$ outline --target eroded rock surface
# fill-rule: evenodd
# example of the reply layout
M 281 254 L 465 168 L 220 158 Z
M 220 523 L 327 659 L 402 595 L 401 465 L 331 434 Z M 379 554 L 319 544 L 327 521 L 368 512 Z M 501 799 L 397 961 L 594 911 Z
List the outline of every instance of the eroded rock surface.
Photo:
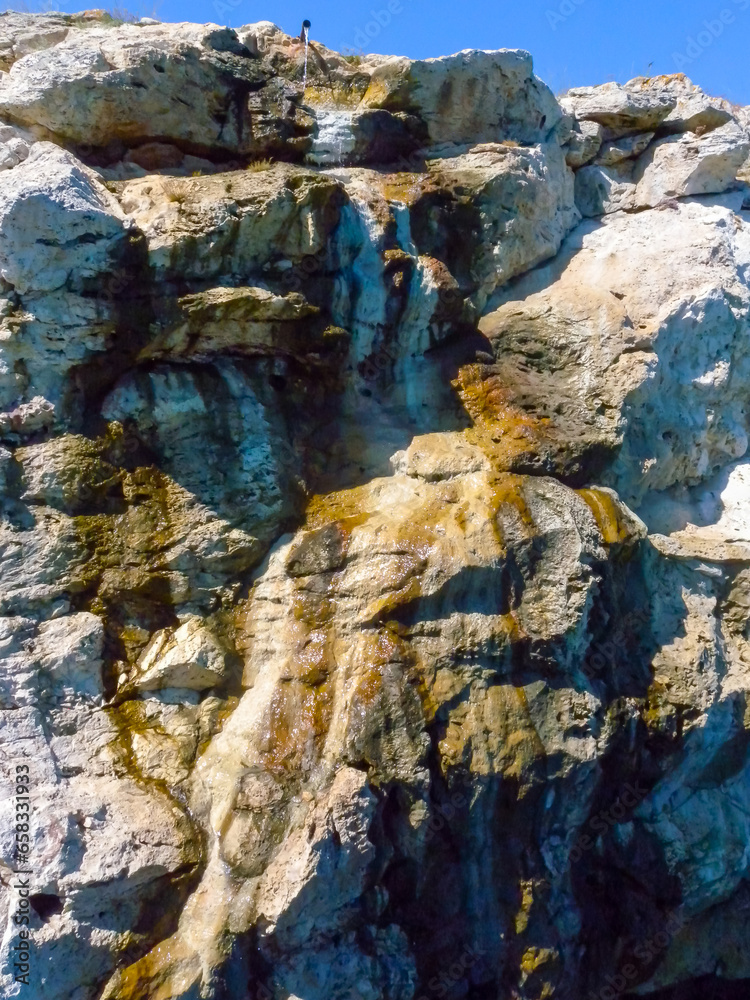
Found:
M 681 75 L 573 90 L 556 102 L 522 51 L 468 52 L 433 60 L 342 56 L 312 42 L 304 87 L 304 45 L 266 20 L 234 31 L 214 25 L 120 24 L 104 13 L 0 16 L 0 764 L 8 791 L 0 805 L 2 995 L 50 1000 L 410 1000 L 441 995 L 453 1000 L 578 1000 L 622 979 L 621 995 L 730 997 L 750 980 L 747 924 L 750 865 L 750 417 L 750 112 L 704 94 Z M 29 839 L 18 842 L 13 779 L 29 774 Z M 29 988 L 12 963 L 29 942 Z

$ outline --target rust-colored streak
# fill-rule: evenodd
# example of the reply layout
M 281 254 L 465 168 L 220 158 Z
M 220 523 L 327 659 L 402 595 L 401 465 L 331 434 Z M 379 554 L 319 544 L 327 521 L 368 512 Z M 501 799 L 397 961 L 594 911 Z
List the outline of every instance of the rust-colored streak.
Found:
M 534 417 L 513 403 L 511 390 L 497 374 L 487 375 L 485 367 L 476 363 L 461 368 L 456 379 L 452 383 L 474 425 L 473 429 L 475 437 L 498 471 L 511 470 L 519 459 L 529 460 L 541 455 L 547 450 L 545 443 L 549 419 Z
M 612 545 L 628 541 L 632 534 L 627 523 L 622 516 L 613 498 L 605 491 L 587 488 L 576 491 L 586 503 L 592 512 L 605 544 Z

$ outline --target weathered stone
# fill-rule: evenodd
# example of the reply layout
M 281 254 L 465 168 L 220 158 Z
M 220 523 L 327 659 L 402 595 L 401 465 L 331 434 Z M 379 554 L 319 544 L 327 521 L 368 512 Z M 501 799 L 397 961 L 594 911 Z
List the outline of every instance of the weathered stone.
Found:
M 200 620 L 191 619 L 179 628 L 171 635 L 167 633 L 156 633 L 137 664 L 137 674 L 133 681 L 135 687 L 143 692 L 162 688 L 177 688 L 201 691 L 217 686 L 225 679 L 225 654 L 212 636 L 201 624 Z
M 86 279 L 95 278 L 110 268 L 113 255 L 125 234 L 124 218 L 116 201 L 92 171 L 86 168 L 70 154 L 49 143 L 34 144 L 27 159 L 14 170 L 0 175 L 0 276 L 22 294 L 29 291 L 49 292 L 66 286 L 71 279 L 79 288 Z
M 628 85 L 622 86 L 615 83 L 609 83 L 596 87 L 571 88 L 559 101 L 563 109 L 580 121 L 592 121 L 606 128 L 612 136 L 622 136 L 637 132 L 649 131 L 660 125 L 677 105 L 677 98 L 669 93 L 632 88 Z
M 662 490 L 678 482 L 693 482 L 744 454 L 748 443 L 742 389 L 750 375 L 746 335 L 750 303 L 744 277 L 750 250 L 746 219 L 735 214 L 741 195 L 692 201 L 632 215 L 617 213 L 598 223 L 585 223 L 569 238 L 558 258 L 502 293 L 505 303 L 479 323 L 493 343 L 497 364 L 486 372 L 487 391 L 496 395 L 487 411 L 505 429 L 503 406 L 519 421 L 523 416 L 527 432 L 515 460 L 549 468 L 555 454 L 565 455 L 567 473 L 601 478 L 604 453 L 616 457 L 611 482 L 628 502 L 639 502 L 648 489 Z M 497 426 L 488 418 L 487 433 Z
M 533 75 L 533 63 L 528 53 L 515 50 L 484 51 L 466 50 L 453 56 L 417 61 L 400 58 L 391 59 L 375 69 L 362 102 L 364 106 L 417 114 L 425 123 L 431 143 L 456 143 L 497 142 L 505 138 L 527 143 L 542 142 L 562 117 L 559 107 L 549 89 Z
M 233 31 L 212 25 L 120 24 L 105 13 L 29 15 L 0 15 L 0 113 L 20 124 L 0 124 L 0 691 L 0 835 L 3 996 L 49 1000 L 412 1000 L 437 994 L 546 1000 L 609 995 L 632 960 L 627 995 L 728 997 L 726 979 L 750 976 L 746 922 L 750 796 L 750 522 L 747 395 L 750 384 L 750 221 L 746 188 L 750 115 L 674 76 L 572 91 L 559 107 L 522 52 L 468 52 L 433 60 L 343 56 L 262 22 Z M 21 897 L 12 870 L 29 870 L 30 986 L 12 978 Z M 17 850 L 14 779 L 30 774 L 29 849 Z
M 589 162 L 597 155 L 602 145 L 604 133 L 603 127 L 597 123 L 584 120 L 580 122 L 576 122 L 576 126 L 564 147 L 567 164 L 573 169 L 577 169 Z
M 701 134 L 726 124 L 733 118 L 737 109 L 723 98 L 715 98 L 706 94 L 682 74 L 651 78 L 636 78 L 626 84 L 628 90 L 646 95 L 657 94 L 667 99 L 671 96 L 677 100 L 675 106 L 660 124 L 660 133 L 677 133 L 690 132 Z
M 636 186 L 633 179 L 634 165 L 632 161 L 626 159 L 624 162 L 610 166 L 593 164 L 585 166 L 577 171 L 575 182 L 575 197 L 576 207 L 585 218 L 595 218 L 621 211 L 632 211 L 635 206 L 635 196 Z
M 720 193 L 734 186 L 739 172 L 750 153 L 750 135 L 734 121 L 697 137 L 688 133 L 679 137 L 663 139 L 653 144 L 638 161 L 633 178 L 636 184 L 635 203 L 637 207 L 653 207 L 668 198 Z
M 71 142 L 90 151 L 92 147 L 105 149 L 118 141 L 125 148 L 149 141 L 168 141 L 189 152 L 252 153 L 261 148 L 253 139 L 247 97 L 252 89 L 266 80 L 258 63 L 241 44 L 233 31 L 214 25 L 122 25 L 118 27 L 91 27 L 84 31 L 71 31 L 57 44 L 43 52 L 32 52 L 14 64 L 0 86 L 0 113 L 19 123 L 44 129 L 61 140 Z
M 612 166 L 627 160 L 637 158 L 647 148 L 654 136 L 654 132 L 647 132 L 642 134 L 626 137 L 615 142 L 605 143 L 599 152 L 595 160 L 597 164 L 605 166 Z

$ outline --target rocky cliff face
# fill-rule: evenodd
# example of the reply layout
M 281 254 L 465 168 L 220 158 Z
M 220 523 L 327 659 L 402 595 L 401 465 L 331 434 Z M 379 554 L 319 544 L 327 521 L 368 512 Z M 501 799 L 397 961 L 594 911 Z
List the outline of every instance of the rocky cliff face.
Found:
M 346 58 L 316 45 L 305 48 L 266 21 L 233 31 L 212 25 L 117 24 L 102 13 L 0 16 L 0 690 L 2 993 L 48 1000 L 511 1000 L 744 997 L 750 977 L 750 271 L 750 112 L 706 96 L 681 75 L 572 91 L 558 101 L 534 75 L 526 52 L 467 52 L 441 59 Z M 31 820 L 17 817 L 28 786 Z

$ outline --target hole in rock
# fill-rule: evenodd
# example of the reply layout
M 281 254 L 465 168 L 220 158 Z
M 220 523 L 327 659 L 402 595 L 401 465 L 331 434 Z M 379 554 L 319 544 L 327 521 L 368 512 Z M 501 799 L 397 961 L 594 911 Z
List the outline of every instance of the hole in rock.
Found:
M 63 902 L 61 898 L 53 894 L 38 893 L 30 896 L 29 901 L 31 906 L 40 918 L 46 922 L 53 915 L 61 913 L 63 909 Z

